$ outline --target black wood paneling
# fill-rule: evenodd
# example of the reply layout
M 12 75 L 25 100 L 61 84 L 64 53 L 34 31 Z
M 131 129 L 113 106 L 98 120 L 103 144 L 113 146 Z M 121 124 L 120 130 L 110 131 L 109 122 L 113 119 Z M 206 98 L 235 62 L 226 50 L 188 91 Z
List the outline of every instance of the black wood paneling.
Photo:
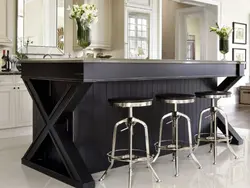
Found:
M 106 154 L 111 148 L 112 136 L 114 124 L 127 116 L 127 109 L 115 108 L 110 106 L 107 101 L 108 98 L 126 96 L 143 96 L 148 97 L 153 96 L 157 93 L 171 92 L 186 93 L 193 93 L 197 91 L 202 91 L 216 89 L 216 82 L 211 79 L 183 79 L 178 80 L 149 81 L 127 82 L 117 82 L 99 83 L 93 84 L 80 103 L 74 112 L 75 125 L 74 125 L 75 143 L 88 167 L 91 172 L 97 172 L 105 169 L 109 165 Z M 153 145 L 158 139 L 159 123 L 162 116 L 172 110 L 172 105 L 168 105 L 155 101 L 152 107 L 134 109 L 134 116 L 146 122 L 149 128 L 151 152 L 155 152 Z M 188 115 L 192 121 L 192 128 L 193 135 L 197 133 L 197 124 L 200 111 L 210 105 L 210 101 L 205 99 L 197 99 L 194 104 L 180 105 L 178 110 Z M 143 131 L 140 126 L 135 128 L 135 147 L 144 148 L 144 140 Z M 117 148 L 127 148 L 128 138 L 127 132 L 123 132 L 118 135 Z M 180 120 L 180 139 L 187 141 L 187 130 L 186 123 L 182 120 Z M 163 138 L 171 138 L 171 125 L 166 125 L 164 129 L 164 134 Z M 208 127 L 202 127 L 205 129 Z

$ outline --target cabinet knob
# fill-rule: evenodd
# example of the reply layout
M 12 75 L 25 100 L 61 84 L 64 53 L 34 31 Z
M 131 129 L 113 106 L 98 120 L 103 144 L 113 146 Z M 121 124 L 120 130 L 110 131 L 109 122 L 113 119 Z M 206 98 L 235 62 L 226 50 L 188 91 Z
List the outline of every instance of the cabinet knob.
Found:
M 17 88 L 20 89 L 20 87 Z
M 15 87 L 12 89 L 17 89 Z

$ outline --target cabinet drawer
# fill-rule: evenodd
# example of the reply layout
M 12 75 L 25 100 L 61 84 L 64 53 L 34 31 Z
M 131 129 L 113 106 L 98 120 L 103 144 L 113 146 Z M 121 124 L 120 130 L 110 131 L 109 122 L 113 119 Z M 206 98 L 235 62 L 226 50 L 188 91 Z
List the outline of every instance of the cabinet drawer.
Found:
M 1 75 L 0 78 L 0 85 L 14 85 L 15 84 L 15 80 L 13 75 Z
M 240 104 L 250 104 L 250 90 L 242 89 L 240 91 Z
M 16 75 L 15 77 L 15 81 L 16 85 L 23 85 L 24 83 L 21 77 L 21 75 Z

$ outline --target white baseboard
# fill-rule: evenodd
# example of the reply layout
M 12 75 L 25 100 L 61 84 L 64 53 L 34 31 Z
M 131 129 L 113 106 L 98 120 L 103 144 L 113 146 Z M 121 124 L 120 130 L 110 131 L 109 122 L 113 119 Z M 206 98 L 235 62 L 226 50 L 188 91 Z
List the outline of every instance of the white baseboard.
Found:
M 10 138 L 22 136 L 28 136 L 32 135 L 32 126 L 28 126 L 26 127 L 21 127 L 17 128 L 5 129 L 0 130 L 0 138 Z

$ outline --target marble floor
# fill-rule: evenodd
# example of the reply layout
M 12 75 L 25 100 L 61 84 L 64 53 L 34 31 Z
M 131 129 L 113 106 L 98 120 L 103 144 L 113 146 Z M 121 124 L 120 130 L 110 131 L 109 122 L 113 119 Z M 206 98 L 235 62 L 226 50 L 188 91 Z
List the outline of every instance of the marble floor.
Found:
M 229 153 L 229 150 L 225 148 L 225 144 L 219 145 L 218 150 L 217 165 L 212 165 L 212 155 L 208 153 L 208 146 L 202 146 L 196 151 L 196 155 L 203 167 L 201 170 L 197 169 L 193 161 L 187 158 L 187 152 L 180 152 L 180 175 L 178 178 L 174 177 L 174 171 L 173 164 L 171 161 L 171 156 L 166 156 L 159 158 L 157 162 L 153 165 L 155 169 L 162 181 L 161 183 L 156 183 L 146 168 L 144 164 L 136 164 L 134 171 L 134 177 L 133 186 L 136 188 L 250 188 L 250 130 L 249 119 L 250 107 L 242 106 L 244 107 L 228 108 L 224 109 L 228 112 L 230 123 L 234 125 L 239 133 L 245 140 L 244 144 L 241 146 L 233 146 L 240 158 L 236 161 L 233 156 Z M 21 165 L 20 160 L 26 150 L 31 142 L 31 136 L 25 136 L 8 139 L 0 139 L 0 176 L 1 188 L 71 188 L 71 187 L 40 173 Z M 102 183 L 97 182 L 96 187 L 99 188 L 127 188 L 127 167 L 120 167 L 122 168 L 113 169 L 107 177 Z M 101 173 L 92 175 L 96 180 L 100 177 Z

